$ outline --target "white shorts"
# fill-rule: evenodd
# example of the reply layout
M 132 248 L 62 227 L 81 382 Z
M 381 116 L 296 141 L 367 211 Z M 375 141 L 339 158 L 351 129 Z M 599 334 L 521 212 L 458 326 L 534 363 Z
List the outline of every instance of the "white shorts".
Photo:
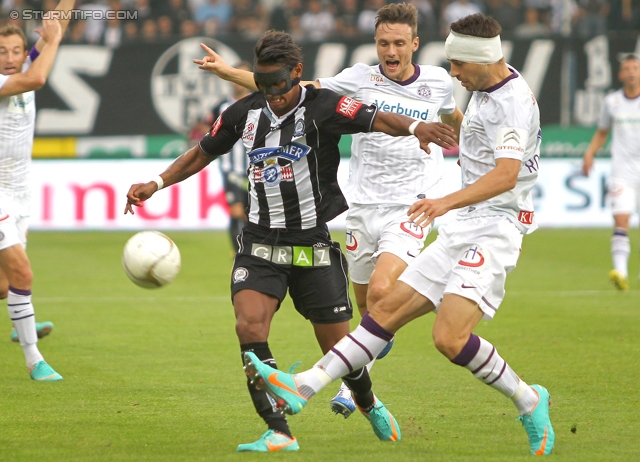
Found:
M 350 206 L 346 220 L 346 253 L 352 282 L 359 284 L 368 284 L 377 259 L 381 253 L 386 252 L 393 254 L 408 264 L 418 256 L 424 246 L 425 239 L 431 229 L 431 225 L 424 229 L 408 222 L 407 212 L 410 206 L 392 206 L 360 205 L 357 204 Z
M 612 211 L 613 215 L 632 214 L 640 209 L 640 182 L 635 183 L 623 180 L 614 179 L 610 179 L 608 183 L 608 194 L 607 199 Z
M 20 194 L 5 193 L 0 193 L 0 250 L 10 247 L 17 244 L 21 244 L 26 248 L 28 226 L 30 215 L 30 206 L 31 198 L 30 193 Z
M 445 293 L 456 294 L 476 302 L 484 314 L 484 319 L 492 319 L 504 297 L 504 286 L 507 274 L 515 268 L 520 252 L 523 235 L 508 218 L 501 216 L 488 216 L 454 221 L 439 228 L 438 238 L 421 253 L 402 274 L 399 279 L 430 300 L 438 308 Z

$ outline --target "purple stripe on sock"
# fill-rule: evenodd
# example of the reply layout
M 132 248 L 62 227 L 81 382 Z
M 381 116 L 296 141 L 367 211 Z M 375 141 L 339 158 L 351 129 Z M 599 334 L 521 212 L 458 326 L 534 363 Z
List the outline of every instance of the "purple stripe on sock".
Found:
M 382 327 L 374 320 L 370 317 L 368 311 L 364 315 L 361 321 L 360 325 L 372 334 L 388 342 L 392 340 L 395 335 Z
M 330 351 L 337 355 L 340 358 L 340 360 L 341 358 L 348 368 L 350 372 L 354 372 L 352 371 L 354 370 L 350 363 L 343 354 L 334 348 L 333 347 Z
M 11 318 L 12 321 L 16 321 L 29 318 L 30 317 L 34 316 L 34 313 L 31 314 L 23 317 L 17 318 Z
M 350 334 L 349 334 L 346 336 L 362 349 L 366 353 L 370 360 L 371 361 L 373 360 L 373 356 L 371 352 L 361 343 L 357 340 Z
M 453 359 L 450 361 L 453 363 L 464 367 L 471 362 L 479 350 L 480 346 L 480 338 L 473 334 L 471 334 L 468 341 L 463 348 L 459 354 Z
M 14 293 L 14 294 L 26 296 L 32 294 L 30 289 L 18 289 L 11 286 L 9 286 L 9 291 Z
M 476 369 L 472 371 L 472 374 L 475 374 L 483 368 L 490 360 L 495 352 L 495 347 L 493 347 L 491 352 L 490 354 L 484 363 L 483 363 Z
M 502 369 L 500 373 L 494 380 L 487 384 L 487 385 L 491 385 L 501 378 L 501 377 L 506 369 L 507 364 L 505 361 Z
M 626 230 L 622 229 L 615 229 L 614 233 L 612 234 L 615 236 L 620 236 L 627 237 L 628 235 Z

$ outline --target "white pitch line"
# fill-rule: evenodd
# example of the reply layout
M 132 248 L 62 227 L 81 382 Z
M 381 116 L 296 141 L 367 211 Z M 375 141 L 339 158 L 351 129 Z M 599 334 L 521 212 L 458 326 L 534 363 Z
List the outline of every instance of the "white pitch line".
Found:
M 553 291 L 506 291 L 506 296 L 542 296 L 571 297 L 602 296 L 615 296 L 619 297 L 636 296 L 640 295 L 640 291 L 633 291 L 623 292 L 613 289 L 603 290 L 575 290 Z

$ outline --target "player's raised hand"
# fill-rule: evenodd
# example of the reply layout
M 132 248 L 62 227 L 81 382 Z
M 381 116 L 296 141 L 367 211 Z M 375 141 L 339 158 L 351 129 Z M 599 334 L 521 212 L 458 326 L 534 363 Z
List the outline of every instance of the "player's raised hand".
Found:
M 50 12 L 47 12 L 43 17 L 42 28 L 35 29 L 35 32 L 39 34 L 47 43 L 59 43 L 62 39 L 63 34 L 62 31 L 62 27 L 59 20 Z
M 200 46 L 208 55 L 200 59 L 194 59 L 193 62 L 199 65 L 199 69 L 210 71 L 222 78 L 228 77 L 230 72 L 233 68 L 212 49 L 202 42 Z
M 427 227 L 431 223 L 439 216 L 441 216 L 448 212 L 450 208 L 443 199 L 439 199 L 435 200 L 431 199 L 421 199 L 412 204 L 407 212 L 409 217 L 409 221 L 423 228 Z
M 154 180 L 145 184 L 139 183 L 131 186 L 127 195 L 127 203 L 123 214 L 131 213 L 133 216 L 135 213 L 133 207 L 134 205 L 138 207 L 142 206 L 142 202 L 150 198 L 158 189 L 158 185 Z
M 438 122 L 431 123 L 419 123 L 415 128 L 414 134 L 419 139 L 421 148 L 430 155 L 431 152 L 427 144 L 432 143 L 446 149 L 451 149 L 457 145 L 456 140 L 457 136 L 453 128 L 448 125 Z

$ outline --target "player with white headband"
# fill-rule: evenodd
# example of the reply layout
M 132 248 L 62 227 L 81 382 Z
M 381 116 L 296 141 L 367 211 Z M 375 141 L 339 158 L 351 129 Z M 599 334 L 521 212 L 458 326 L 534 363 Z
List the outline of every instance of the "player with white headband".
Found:
M 531 454 L 546 455 L 552 452 L 555 437 L 549 416 L 549 392 L 540 385 L 529 385 L 519 378 L 490 342 L 472 333 L 479 321 L 492 319 L 503 300 L 506 275 L 516 267 L 523 236 L 535 229 L 531 190 L 538 175 L 539 148 L 541 137 L 538 105 L 529 87 L 517 71 L 505 63 L 500 46 L 500 27 L 495 19 L 476 13 L 454 22 L 445 46 L 453 77 L 457 78 L 467 90 L 473 91 L 461 128 L 460 149 L 463 189 L 439 199 L 421 199 L 409 209 L 410 220 L 421 226 L 428 226 L 435 218 L 458 208 L 457 219 L 439 229 L 439 236 L 402 274 L 390 295 L 374 305 L 355 330 L 332 348 L 312 369 L 293 375 L 274 370 L 261 363 L 250 353 L 245 354 L 245 365 L 249 376 L 267 390 L 285 412 L 295 414 L 305 406 L 310 398 L 332 381 L 366 364 L 381 351 L 400 328 L 415 318 L 432 311 L 437 312 L 432 334 L 436 348 L 454 364 L 467 368 L 474 376 L 511 399 L 515 405 L 528 435 Z M 411 367 L 422 364 L 419 356 Z

